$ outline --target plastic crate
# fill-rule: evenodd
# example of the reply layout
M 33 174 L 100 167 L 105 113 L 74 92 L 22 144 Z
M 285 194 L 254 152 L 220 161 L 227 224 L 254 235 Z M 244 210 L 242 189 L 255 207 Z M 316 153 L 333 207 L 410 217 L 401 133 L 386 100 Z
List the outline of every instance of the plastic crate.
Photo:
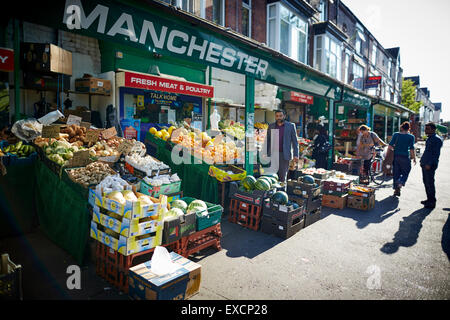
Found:
M 28 157 L 24 157 L 20 158 L 16 155 L 9 153 L 8 153 L 4 156 L 3 157 L 3 163 L 5 166 L 22 165 L 27 165 L 31 164 L 37 160 L 38 156 L 38 154 L 36 150 L 35 152 L 31 153 Z M 9 144 L 8 141 L 5 140 L 0 142 L 0 147 L 3 151 Z M 23 143 L 23 145 L 31 145 L 33 144 Z M 37 151 L 36 147 L 35 148 Z
M 193 254 L 198 253 L 199 251 L 209 247 L 213 247 L 220 251 L 221 249 L 220 238 L 222 237 L 221 224 L 219 223 L 215 225 L 202 230 L 195 233 L 186 237 L 181 238 L 179 242 L 181 243 L 180 252 L 179 254 L 186 258 Z
M 292 220 L 290 223 L 286 223 L 269 216 L 263 216 L 261 223 L 261 231 L 268 234 L 272 234 L 283 239 L 287 239 L 291 237 L 304 228 L 305 220 L 305 215 L 301 213 L 301 215 Z
M 234 199 L 231 199 L 229 210 L 230 210 L 230 214 L 228 218 L 229 222 L 238 224 L 246 228 L 251 229 L 257 232 L 260 226 L 260 221 L 262 214 L 262 207 L 258 206 L 242 201 Z
M 21 265 L 16 265 L 9 259 L 9 255 L 5 253 L 6 254 L 2 254 L 0 268 L 0 298 L 6 300 L 23 300 L 22 281 L 22 269 Z
M 196 226 L 198 231 L 205 229 L 220 223 L 223 211 L 223 207 L 219 205 L 214 204 L 204 201 L 207 207 L 208 215 L 202 217 L 202 210 L 196 213 L 197 217 Z M 197 199 L 188 197 L 183 197 L 181 200 L 185 201 L 188 206 L 193 201 Z

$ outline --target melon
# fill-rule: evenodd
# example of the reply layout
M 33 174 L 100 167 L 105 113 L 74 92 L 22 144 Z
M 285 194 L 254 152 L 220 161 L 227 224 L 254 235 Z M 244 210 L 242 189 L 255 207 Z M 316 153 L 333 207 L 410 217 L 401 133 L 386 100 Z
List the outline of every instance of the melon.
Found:
M 269 182 L 265 179 L 258 179 L 255 184 L 255 189 L 265 191 L 269 191 L 271 188 L 271 186 Z
M 314 184 L 315 182 L 314 176 L 313 178 L 311 175 L 306 175 L 302 177 L 302 181 L 305 183 L 310 184 Z
M 188 207 L 188 206 L 185 201 L 177 199 L 175 200 L 173 200 L 171 204 L 171 208 L 178 208 L 182 210 L 185 213 Z
M 271 199 L 274 203 L 283 204 L 281 205 L 286 205 L 288 202 L 288 195 L 283 191 L 277 191 L 272 195 Z
M 271 173 L 273 174 L 264 174 L 265 178 L 266 177 L 274 178 L 277 182 L 278 180 L 279 179 L 277 174 L 275 173 Z
M 197 212 L 207 210 L 207 207 L 205 202 L 201 200 L 193 200 L 189 205 L 187 209 L 187 213 Z
M 248 191 L 253 190 L 255 186 L 255 184 L 257 180 L 252 176 L 247 176 L 242 180 L 241 181 L 241 186 L 242 186 Z

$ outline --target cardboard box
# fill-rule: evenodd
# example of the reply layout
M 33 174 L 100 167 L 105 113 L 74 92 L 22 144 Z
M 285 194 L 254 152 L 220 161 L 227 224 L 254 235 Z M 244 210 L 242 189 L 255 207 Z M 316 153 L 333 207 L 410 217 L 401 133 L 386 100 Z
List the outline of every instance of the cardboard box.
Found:
M 162 226 L 157 227 L 157 231 L 152 233 L 131 237 L 125 237 L 99 224 L 92 220 L 91 223 L 90 233 L 91 237 L 111 248 L 126 256 L 153 248 L 160 245 L 162 240 Z
M 328 179 L 323 181 L 323 190 L 329 191 L 346 192 L 347 192 L 351 185 L 351 181 L 349 180 L 332 179 Z
M 197 231 L 196 229 L 196 225 L 197 215 L 194 213 L 189 213 L 191 214 L 186 214 L 180 217 L 180 227 L 181 237 L 185 237 L 195 233 Z
M 287 183 L 287 192 L 288 194 L 292 194 L 306 198 L 314 198 L 320 195 L 321 190 L 320 186 L 316 186 L 315 184 L 308 184 L 298 181 L 292 180 L 288 180 Z
M 348 195 L 346 194 L 343 196 L 323 195 L 322 198 L 322 206 L 339 209 L 343 209 L 346 207 L 347 203 L 347 199 Z
M 180 263 L 180 267 L 172 273 L 161 276 L 159 276 L 151 272 L 151 261 L 147 261 L 147 262 L 140 264 L 129 269 L 129 294 L 130 298 L 138 300 L 184 300 L 186 296 L 187 287 L 190 280 L 190 270 L 185 268 Z M 174 253 L 170 254 L 172 258 Z
M 160 204 L 167 206 L 167 197 L 164 196 L 160 197 L 160 203 L 154 203 L 151 205 L 142 205 L 139 201 L 135 202 L 128 201 L 123 205 L 120 203 L 111 199 L 106 198 L 101 195 L 97 194 L 94 189 L 89 189 L 89 193 L 88 202 L 92 207 L 96 206 L 100 207 L 124 217 L 128 219 L 137 219 L 152 216 L 156 213 Z
M 187 299 L 198 293 L 200 289 L 201 281 L 201 265 L 193 262 L 188 259 L 183 257 L 173 252 L 170 253 L 173 262 L 182 265 L 185 269 L 189 270 L 189 281 L 186 289 L 185 298 Z
M 347 202 L 347 207 L 365 211 L 369 211 L 375 207 L 375 195 L 373 194 L 372 196 L 366 197 L 354 195 L 348 195 Z
M 93 211 L 93 221 L 105 227 L 114 231 L 123 236 L 128 237 L 138 236 L 155 232 L 163 226 L 162 217 L 155 212 L 154 211 L 154 215 L 148 217 L 137 219 L 133 219 L 131 220 L 118 215 L 112 212 L 108 212 L 102 213 L 98 206 L 94 206 Z
M 178 241 L 181 237 L 181 232 L 180 217 L 171 217 L 164 220 L 164 224 L 162 242 L 163 245 L 172 243 L 173 242 Z
M 216 178 L 218 181 L 222 182 L 235 181 L 239 181 L 245 178 L 246 176 L 246 171 L 238 167 L 232 165 L 222 166 L 217 166 L 211 165 L 209 168 L 209 175 Z M 234 174 L 230 174 L 226 172 L 231 170 Z
M 110 95 L 111 93 L 111 81 L 109 80 L 98 78 L 91 77 L 87 78 L 83 78 L 75 79 L 75 90 L 79 92 L 85 92 L 99 94 Z
M 148 184 L 143 180 L 141 180 L 140 190 L 141 193 L 155 197 L 159 196 L 161 194 L 166 195 L 174 193 L 180 192 L 181 188 L 181 181 L 174 182 L 166 185 L 158 186 L 152 186 Z
M 22 55 L 21 61 L 23 70 L 29 70 L 41 72 L 50 72 L 59 73 L 67 75 L 72 75 L 72 53 L 53 44 L 37 43 L 31 43 L 23 42 L 21 45 L 20 51 Z

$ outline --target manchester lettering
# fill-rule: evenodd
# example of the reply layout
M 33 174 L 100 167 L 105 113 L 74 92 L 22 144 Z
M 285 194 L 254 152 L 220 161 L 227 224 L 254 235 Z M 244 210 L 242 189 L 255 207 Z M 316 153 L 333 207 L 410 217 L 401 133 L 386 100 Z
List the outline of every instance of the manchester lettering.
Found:
M 171 27 L 162 25 L 157 30 L 153 22 L 143 19 L 142 23 L 140 24 L 133 20 L 133 15 L 123 12 L 115 22 L 105 35 L 113 37 L 117 35 L 123 35 L 127 36 L 126 41 L 130 41 L 141 44 L 146 50 L 153 48 L 165 49 L 175 54 L 191 57 L 195 57 L 213 64 L 264 77 L 269 66 L 267 61 L 254 56 L 249 55 L 229 47 L 223 47 L 222 45 L 202 39 Z M 66 0 L 63 22 L 69 30 L 78 29 L 88 29 L 93 25 L 95 25 L 94 21 L 98 20 L 96 32 L 105 34 L 106 30 L 106 26 L 109 16 L 109 8 L 98 3 L 87 17 L 80 0 Z M 146 36 L 150 33 L 150 37 Z

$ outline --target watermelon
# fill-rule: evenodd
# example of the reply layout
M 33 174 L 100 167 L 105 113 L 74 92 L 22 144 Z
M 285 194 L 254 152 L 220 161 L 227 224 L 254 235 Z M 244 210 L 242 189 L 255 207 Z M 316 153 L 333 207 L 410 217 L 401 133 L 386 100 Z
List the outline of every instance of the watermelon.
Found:
M 258 179 L 255 184 L 255 189 L 265 191 L 269 191 L 271 189 L 271 185 L 270 184 L 267 180 L 263 179 Z
M 242 180 L 241 181 L 241 186 L 243 186 L 247 191 L 252 190 L 254 189 L 256 181 L 257 181 L 254 177 L 250 175 L 251 176 L 247 176 Z
M 259 180 L 263 180 L 267 181 L 270 185 L 271 187 L 273 183 L 271 179 L 271 178 L 263 176 L 257 179 Z
M 185 213 L 188 207 L 185 201 L 177 199 L 175 200 L 173 200 L 171 204 L 171 208 L 178 208 L 182 210 Z
M 277 182 L 278 180 L 279 179 L 277 174 L 275 173 L 271 174 L 264 174 L 265 178 L 266 177 L 274 178 Z
M 272 186 L 278 184 L 278 180 L 272 177 L 269 177 L 269 178 L 271 182 L 271 184 Z
M 311 175 L 306 175 L 302 177 L 302 181 L 305 183 L 310 184 L 314 184 L 315 182 L 314 176 L 313 178 Z
M 201 200 L 193 200 L 189 205 L 187 209 L 187 213 L 197 212 L 207 210 L 207 207 L 205 202 Z
M 288 202 L 288 195 L 283 191 L 278 191 L 274 193 L 271 198 L 272 201 L 279 204 L 286 205 Z

